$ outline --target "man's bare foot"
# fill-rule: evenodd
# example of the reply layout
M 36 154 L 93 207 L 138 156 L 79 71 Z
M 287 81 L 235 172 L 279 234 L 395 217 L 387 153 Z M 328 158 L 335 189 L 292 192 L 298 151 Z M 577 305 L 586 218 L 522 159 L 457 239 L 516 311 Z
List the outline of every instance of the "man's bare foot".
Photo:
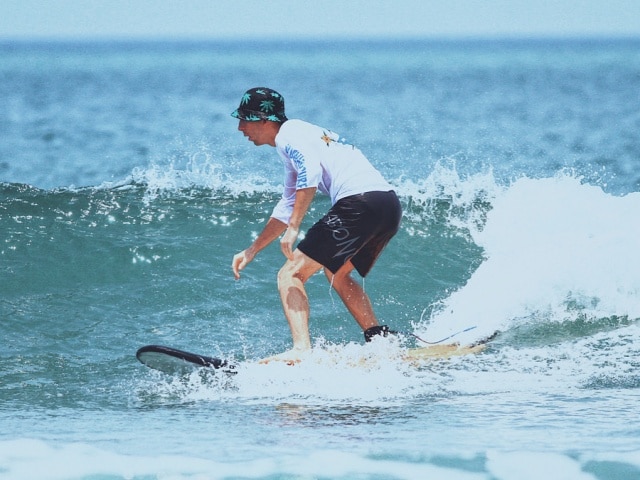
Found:
M 265 358 L 259 361 L 260 364 L 266 364 L 275 361 L 283 362 L 289 365 L 293 365 L 299 363 L 309 355 L 311 351 L 310 349 L 295 349 L 295 348 L 279 354 Z

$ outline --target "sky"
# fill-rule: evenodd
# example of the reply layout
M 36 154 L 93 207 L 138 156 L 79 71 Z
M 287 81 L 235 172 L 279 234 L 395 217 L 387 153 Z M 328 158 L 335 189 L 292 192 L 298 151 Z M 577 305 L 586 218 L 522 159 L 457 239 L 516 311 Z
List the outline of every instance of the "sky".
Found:
M 104 0 L 0 0 L 0 39 L 243 39 L 377 37 L 512 37 L 640 37 L 640 0 Z

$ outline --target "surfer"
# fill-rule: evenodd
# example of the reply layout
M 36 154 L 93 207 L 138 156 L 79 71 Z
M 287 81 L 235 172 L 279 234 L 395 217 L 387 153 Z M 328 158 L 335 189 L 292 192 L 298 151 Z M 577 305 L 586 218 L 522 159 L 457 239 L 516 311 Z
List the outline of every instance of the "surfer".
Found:
M 284 165 L 284 191 L 262 231 L 250 246 L 233 257 L 232 268 L 236 280 L 240 278 L 240 273 L 260 251 L 281 235 L 280 247 L 287 260 L 278 273 L 277 283 L 285 315 L 290 326 L 293 342 L 293 349 L 263 360 L 300 361 L 311 348 L 309 329 L 309 304 L 304 284 L 314 274 L 323 268 L 327 278 L 363 331 L 366 342 L 376 335 L 385 335 L 390 331 L 386 325 L 379 325 L 368 296 L 360 285 L 350 276 L 354 268 L 364 279 L 386 245 L 399 229 L 402 213 L 400 203 L 392 187 L 357 148 L 347 143 L 332 131 L 307 122 L 285 117 L 284 98 L 276 91 L 265 87 L 249 89 L 243 96 L 239 106 L 231 115 L 239 120 L 238 130 L 257 146 L 268 145 L 275 148 Z M 302 221 L 311 204 L 317 190 L 330 196 L 332 206 L 325 216 L 314 224 L 294 249 Z

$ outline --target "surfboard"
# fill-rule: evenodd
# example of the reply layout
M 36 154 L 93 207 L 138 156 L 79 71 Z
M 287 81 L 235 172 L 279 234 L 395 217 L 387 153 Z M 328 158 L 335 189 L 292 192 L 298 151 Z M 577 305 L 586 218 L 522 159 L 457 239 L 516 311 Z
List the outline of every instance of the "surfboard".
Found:
M 223 371 L 224 373 L 231 374 L 237 373 L 237 366 L 223 359 L 197 354 L 165 346 L 157 345 L 146 345 L 137 350 L 136 356 L 139 361 L 150 368 L 161 371 L 168 374 L 177 374 L 188 373 L 196 368 L 205 367 Z
M 237 374 L 237 366 L 226 360 L 193 353 L 161 345 L 147 345 L 137 350 L 136 357 L 141 363 L 151 368 L 171 375 L 189 373 L 195 369 L 204 367 L 222 371 L 227 374 Z M 435 345 L 408 349 L 403 356 L 404 360 L 416 363 L 422 361 L 448 358 L 458 356 L 478 353 L 486 348 L 485 343 L 471 346 L 462 346 L 455 344 Z
M 409 361 L 415 361 L 437 359 L 444 359 L 452 357 L 480 353 L 487 347 L 485 343 L 469 346 L 461 346 L 457 344 L 433 345 L 408 349 L 403 358 Z

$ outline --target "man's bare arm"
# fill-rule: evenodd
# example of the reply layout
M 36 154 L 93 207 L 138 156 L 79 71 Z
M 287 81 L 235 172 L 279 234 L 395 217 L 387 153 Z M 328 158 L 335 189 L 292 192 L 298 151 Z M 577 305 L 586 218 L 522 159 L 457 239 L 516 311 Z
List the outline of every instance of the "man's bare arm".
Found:
M 298 190 L 297 189 L 293 211 L 286 231 L 280 241 L 282 253 L 289 259 L 293 259 L 293 247 L 298 237 L 301 223 L 313 200 L 317 189 L 316 187 L 311 187 Z
M 232 269 L 236 280 L 240 278 L 240 271 L 244 269 L 248 263 L 252 261 L 258 252 L 259 252 L 267 246 L 284 232 L 288 225 L 272 217 L 271 217 L 260 234 L 252 244 L 251 246 L 234 256 L 232 262 Z

